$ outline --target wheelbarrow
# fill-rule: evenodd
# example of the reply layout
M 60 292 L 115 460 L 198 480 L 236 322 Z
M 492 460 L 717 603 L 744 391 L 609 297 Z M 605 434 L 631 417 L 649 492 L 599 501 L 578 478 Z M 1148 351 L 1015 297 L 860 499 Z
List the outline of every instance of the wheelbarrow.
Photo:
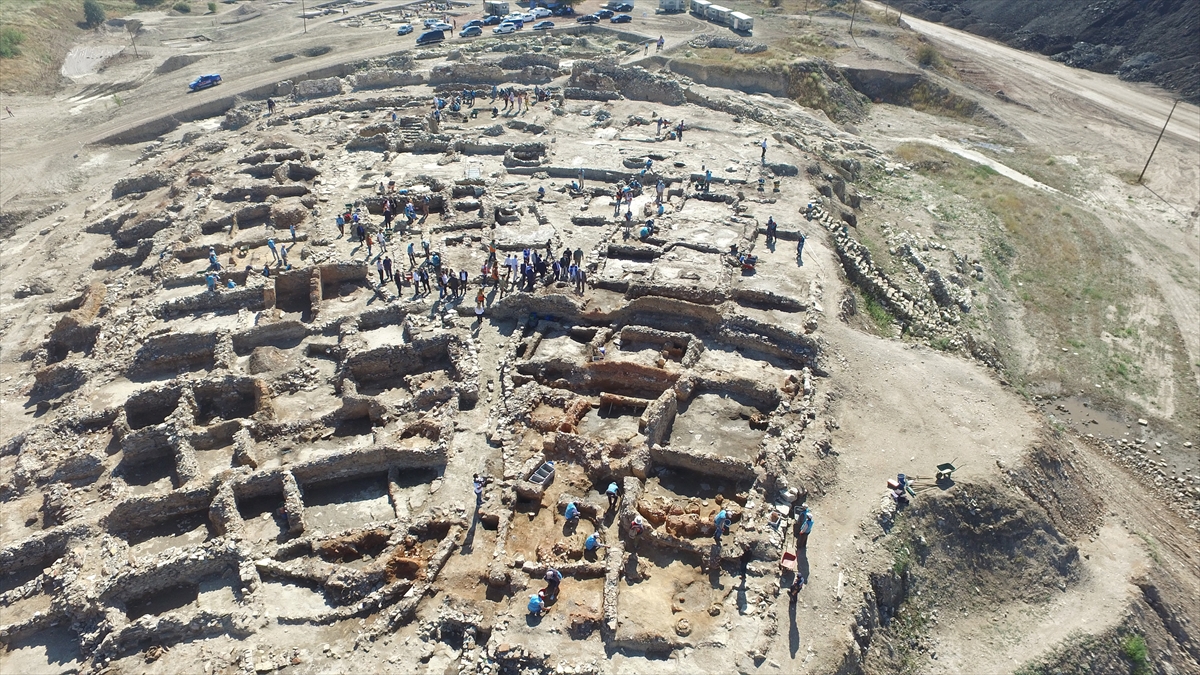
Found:
M 937 465 L 937 471 L 935 476 L 936 482 L 942 482 L 950 479 L 953 472 L 958 468 L 952 463 L 945 463 Z
M 788 551 L 783 553 L 780 563 L 781 569 L 786 571 L 797 572 L 797 556 L 792 552 Z

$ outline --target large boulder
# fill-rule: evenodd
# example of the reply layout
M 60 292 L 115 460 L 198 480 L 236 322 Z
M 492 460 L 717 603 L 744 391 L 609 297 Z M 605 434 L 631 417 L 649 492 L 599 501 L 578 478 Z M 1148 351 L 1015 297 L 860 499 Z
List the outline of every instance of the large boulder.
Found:
M 115 184 L 112 190 L 112 198 L 115 199 L 129 194 L 146 192 L 169 185 L 171 181 L 171 177 L 163 171 L 156 171 L 139 176 L 122 179 Z

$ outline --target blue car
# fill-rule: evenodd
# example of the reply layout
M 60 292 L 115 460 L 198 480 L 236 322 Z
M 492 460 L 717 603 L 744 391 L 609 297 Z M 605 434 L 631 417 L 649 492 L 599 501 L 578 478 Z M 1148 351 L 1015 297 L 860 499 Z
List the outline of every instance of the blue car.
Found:
M 209 74 L 207 75 L 202 75 L 189 84 L 189 90 L 194 92 L 215 86 L 221 83 L 221 76 L 218 74 Z
M 611 18 L 614 14 L 613 10 L 605 9 L 600 9 L 593 14 L 600 19 L 607 19 Z
M 614 16 L 610 19 L 610 22 L 615 24 L 622 23 L 630 23 L 632 20 L 632 16 L 628 14 L 622 14 Z
M 498 25 L 503 22 L 503 18 L 498 16 L 489 16 L 482 20 L 482 26 L 494 26 Z
M 476 19 L 469 21 L 464 25 L 464 29 L 469 27 L 476 26 L 482 27 L 486 24 L 481 20 Z
M 533 30 L 548 30 L 554 28 L 554 23 L 551 21 L 545 20 L 537 22 L 532 26 Z

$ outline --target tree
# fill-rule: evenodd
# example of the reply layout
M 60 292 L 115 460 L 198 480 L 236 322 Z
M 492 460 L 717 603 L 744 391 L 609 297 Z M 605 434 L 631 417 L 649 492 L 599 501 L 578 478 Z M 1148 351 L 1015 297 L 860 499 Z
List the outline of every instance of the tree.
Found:
M 83 7 L 85 18 L 85 24 L 90 28 L 95 27 L 103 23 L 106 19 L 106 14 L 103 8 L 97 0 L 84 0 Z

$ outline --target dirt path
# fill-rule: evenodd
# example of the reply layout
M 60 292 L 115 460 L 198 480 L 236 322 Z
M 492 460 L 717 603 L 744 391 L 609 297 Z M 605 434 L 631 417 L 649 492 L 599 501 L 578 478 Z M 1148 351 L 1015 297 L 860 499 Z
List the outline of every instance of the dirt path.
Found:
M 916 31 L 941 41 L 972 52 L 991 68 L 1007 70 L 1018 69 L 1028 81 L 1086 99 L 1106 109 L 1113 115 L 1157 131 L 1165 122 L 1173 100 L 1170 93 L 1156 86 L 1121 81 L 1114 75 L 1105 75 L 1079 69 L 1055 62 L 1042 55 L 1020 51 L 975 35 L 906 15 L 903 20 Z M 1166 133 L 1196 145 L 1200 145 L 1200 107 L 1181 102 Z M 881 11 L 885 7 L 869 0 L 865 4 Z

